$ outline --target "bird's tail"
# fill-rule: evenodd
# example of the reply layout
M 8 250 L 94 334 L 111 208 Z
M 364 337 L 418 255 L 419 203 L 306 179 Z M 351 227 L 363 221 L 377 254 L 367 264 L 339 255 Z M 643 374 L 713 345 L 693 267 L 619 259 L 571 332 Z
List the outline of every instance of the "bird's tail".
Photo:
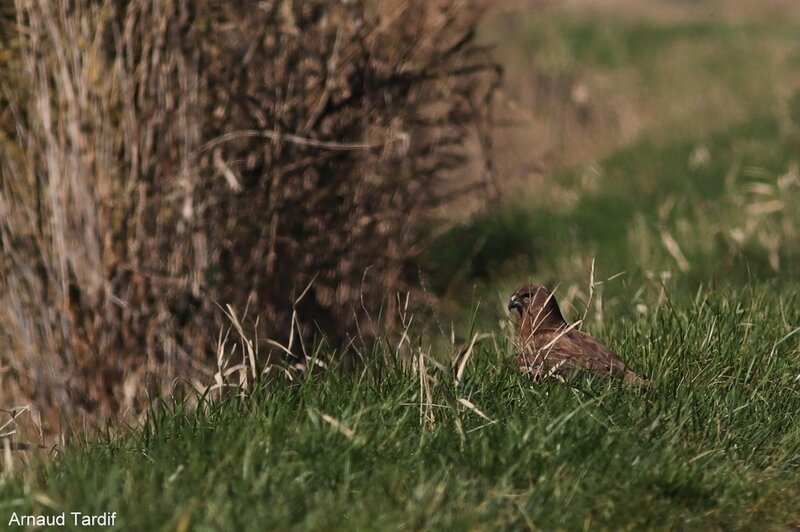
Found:
M 631 385 L 639 387 L 648 390 L 652 388 L 651 381 L 638 375 L 632 371 L 626 369 L 623 379 L 625 383 Z

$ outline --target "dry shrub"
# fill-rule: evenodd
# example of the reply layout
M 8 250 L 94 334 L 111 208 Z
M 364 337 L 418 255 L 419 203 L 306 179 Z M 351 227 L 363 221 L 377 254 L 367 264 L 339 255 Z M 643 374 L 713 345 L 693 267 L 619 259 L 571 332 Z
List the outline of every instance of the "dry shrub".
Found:
M 306 0 L 165 2 L 64 0 L 49 2 L 16 1 L 17 35 L 22 57 L 12 147 L 4 147 L 0 172 L 0 335 L 3 365 L 11 368 L 3 383 L 3 395 L 32 400 L 44 413 L 48 428 L 82 414 L 99 421 L 121 411 L 141 412 L 148 388 L 163 391 L 182 378 L 198 384 L 209 382 L 222 315 L 217 305 L 228 304 L 259 318 L 259 335 L 286 342 L 292 330 L 307 341 L 323 333 L 333 343 L 368 342 L 371 332 L 358 314 L 377 309 L 388 294 L 405 287 L 418 246 L 414 246 L 411 225 L 459 187 L 447 182 L 466 161 L 468 137 L 482 124 L 498 73 L 484 51 L 473 43 L 473 30 L 482 10 L 475 2 L 440 1 L 380 2 Z M 312 287 L 293 310 L 293 302 L 310 282 Z

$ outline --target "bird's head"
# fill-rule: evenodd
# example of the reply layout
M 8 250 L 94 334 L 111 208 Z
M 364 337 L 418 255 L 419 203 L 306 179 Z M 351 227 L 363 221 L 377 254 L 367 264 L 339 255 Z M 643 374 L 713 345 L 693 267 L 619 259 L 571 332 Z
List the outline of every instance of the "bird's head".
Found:
M 554 295 L 544 286 L 532 284 L 520 286 L 509 299 L 508 310 L 516 310 L 522 318 L 529 316 L 535 323 L 540 324 L 551 322 L 556 325 L 560 325 L 564 323 L 564 319 Z

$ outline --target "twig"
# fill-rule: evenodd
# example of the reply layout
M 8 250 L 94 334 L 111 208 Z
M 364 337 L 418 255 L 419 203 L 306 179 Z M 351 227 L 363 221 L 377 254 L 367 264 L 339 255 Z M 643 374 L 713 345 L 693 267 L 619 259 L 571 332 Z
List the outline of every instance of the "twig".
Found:
M 266 138 L 278 142 L 286 142 L 324 149 L 340 151 L 363 150 L 369 150 L 381 148 L 393 142 L 399 141 L 401 139 L 393 139 L 386 142 L 380 143 L 357 142 L 353 143 L 317 140 L 289 133 L 282 133 L 276 130 L 239 130 L 224 134 L 209 141 L 198 148 L 191 152 L 190 156 L 193 158 L 221 144 L 243 138 Z

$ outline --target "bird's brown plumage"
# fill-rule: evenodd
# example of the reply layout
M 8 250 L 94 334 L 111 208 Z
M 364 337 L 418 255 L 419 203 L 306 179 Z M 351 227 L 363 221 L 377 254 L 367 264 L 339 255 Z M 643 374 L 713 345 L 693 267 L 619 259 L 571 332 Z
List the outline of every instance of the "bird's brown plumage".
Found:
M 615 353 L 592 337 L 567 324 L 553 295 L 543 286 L 531 284 L 522 286 L 515 291 L 508 304 L 509 310 L 517 310 L 519 314 L 519 340 L 521 352 L 517 360 L 517 365 L 519 369 L 539 379 L 549 376 L 559 376 L 572 371 L 583 371 L 621 379 L 627 383 L 639 386 L 649 387 L 649 381 L 635 374 Z

